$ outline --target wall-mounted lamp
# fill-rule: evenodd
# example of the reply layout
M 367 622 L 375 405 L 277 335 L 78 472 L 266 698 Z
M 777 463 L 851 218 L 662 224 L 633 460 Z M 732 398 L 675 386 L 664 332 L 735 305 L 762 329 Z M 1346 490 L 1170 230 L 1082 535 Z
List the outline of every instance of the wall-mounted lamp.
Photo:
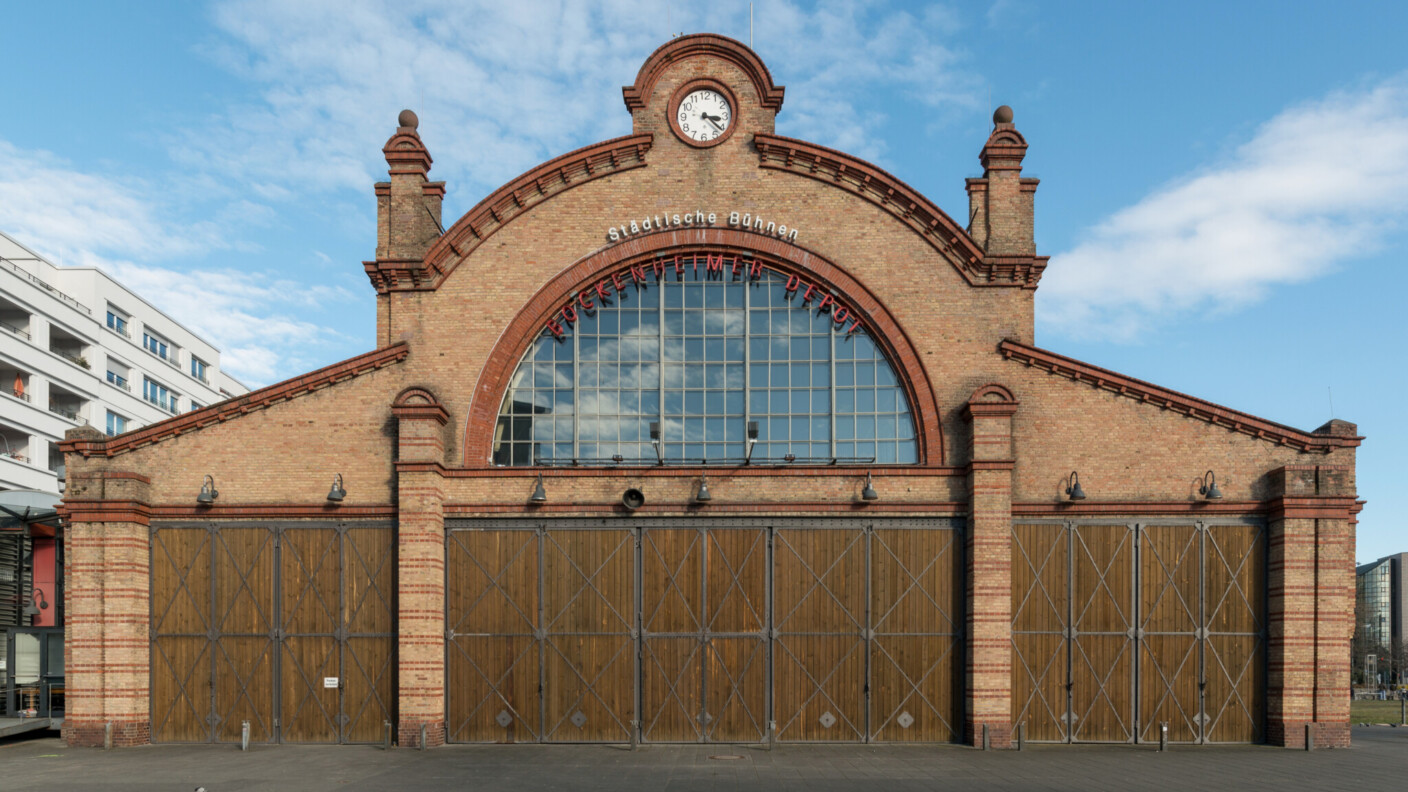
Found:
M 1199 494 L 1204 496 L 1209 499 L 1219 499 L 1223 497 L 1222 493 L 1217 486 L 1214 471 L 1208 470 L 1200 479 Z
M 543 482 L 543 478 L 540 472 L 537 478 L 536 486 L 531 496 L 530 501 L 537 504 L 545 503 L 547 499 Z
M 759 437 L 759 426 L 757 421 L 748 421 L 747 426 L 747 446 L 745 458 L 745 465 L 750 464 L 751 455 Z
M 214 484 L 212 475 L 206 474 L 204 478 L 202 486 L 197 498 L 197 503 L 208 505 L 212 503 L 218 497 L 219 493 Z
M 663 457 L 661 447 L 661 428 L 659 422 L 651 422 L 649 426 L 650 440 L 657 456 L 658 465 L 663 465 Z
M 1065 491 L 1070 500 L 1084 500 L 1086 496 L 1080 484 L 1077 472 L 1073 470 L 1069 476 L 1069 483 Z
M 332 486 L 327 496 L 327 500 L 335 502 L 339 502 L 343 500 L 347 494 L 343 484 L 343 479 L 340 473 L 336 473 Z
M 705 502 L 710 501 L 712 497 L 709 491 L 707 483 L 707 472 L 701 473 L 701 481 L 695 497 L 695 502 Z
M 23 607 L 23 615 L 28 616 L 35 616 L 39 615 L 42 609 L 49 609 L 49 604 L 41 589 L 35 588 L 32 592 L 29 602 Z
M 873 501 L 878 499 L 878 494 L 873 486 L 871 473 L 867 471 L 867 476 L 866 481 L 861 493 L 862 499 L 866 501 Z

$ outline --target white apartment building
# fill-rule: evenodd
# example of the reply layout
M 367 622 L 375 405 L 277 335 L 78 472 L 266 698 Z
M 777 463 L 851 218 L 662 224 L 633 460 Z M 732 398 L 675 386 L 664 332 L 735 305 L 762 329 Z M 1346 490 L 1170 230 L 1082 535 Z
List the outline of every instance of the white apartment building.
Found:
M 98 269 L 91 267 L 58 267 L 0 231 L 0 488 L 60 492 L 63 459 L 56 446 L 68 429 L 86 423 L 115 435 L 247 392 L 247 388 L 220 370 L 219 350 Z

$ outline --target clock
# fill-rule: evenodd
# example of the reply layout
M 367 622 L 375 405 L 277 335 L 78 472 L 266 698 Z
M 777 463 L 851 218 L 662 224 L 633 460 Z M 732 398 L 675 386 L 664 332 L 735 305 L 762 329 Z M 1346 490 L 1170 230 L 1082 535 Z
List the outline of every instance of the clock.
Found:
M 712 81 L 696 81 L 682 86 L 675 94 L 670 104 L 670 124 L 676 135 L 687 144 L 701 148 L 713 146 L 723 142 L 730 134 L 734 126 L 734 110 L 736 103 L 727 88 Z

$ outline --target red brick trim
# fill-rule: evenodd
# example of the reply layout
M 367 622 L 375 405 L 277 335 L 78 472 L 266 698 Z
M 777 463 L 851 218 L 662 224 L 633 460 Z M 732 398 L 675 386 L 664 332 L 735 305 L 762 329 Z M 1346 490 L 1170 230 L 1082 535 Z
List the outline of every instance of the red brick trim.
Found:
M 699 466 L 625 466 L 538 468 L 513 467 L 447 468 L 437 462 L 417 461 L 399 461 L 394 464 L 397 473 L 434 473 L 446 478 L 490 479 L 495 478 L 519 479 L 532 483 L 540 472 L 547 478 L 689 478 L 707 470 L 710 474 L 732 478 L 801 477 L 816 477 L 816 466 L 788 465 L 753 465 L 745 467 Z M 968 475 L 968 467 L 866 466 L 839 466 L 825 466 L 829 476 L 849 476 L 864 477 L 868 472 L 877 477 L 963 478 Z
M 1015 460 L 975 460 L 969 463 L 968 467 L 970 471 L 1010 471 L 1015 469 Z
M 887 503 L 882 499 L 878 501 L 801 501 L 735 504 L 680 502 L 651 502 L 647 491 L 647 504 L 636 511 L 630 511 L 618 503 L 593 504 L 575 503 L 529 505 L 525 489 L 524 501 L 501 503 L 445 503 L 442 513 L 459 517 L 512 515 L 595 516 L 613 514 L 645 517 L 680 514 L 794 517 L 813 514 L 819 515 L 854 514 L 942 517 L 965 516 L 969 511 L 968 504 L 960 502 L 930 501 L 914 501 Z
M 104 523 L 118 522 L 148 525 L 153 511 L 148 504 L 132 501 L 102 500 L 65 500 L 57 510 L 67 523 L 83 522 Z
M 1337 497 L 1288 497 L 1278 498 L 1270 504 L 1269 512 L 1271 520 L 1290 519 L 1313 519 L 1352 520 L 1362 507 L 1354 496 L 1339 496 Z
M 645 154 L 652 146 L 653 134 L 642 134 L 616 138 L 575 150 L 535 167 L 497 190 L 481 201 L 445 232 L 426 254 L 423 273 L 418 281 L 389 280 L 378 274 L 377 262 L 363 262 L 379 295 L 395 290 L 434 290 L 486 239 L 531 208 L 562 192 L 600 177 L 645 166 Z
M 795 244 L 749 230 L 714 228 L 664 230 L 637 236 L 578 260 L 545 284 L 502 333 L 476 383 L 462 443 L 464 468 L 489 467 L 494 423 L 514 369 L 543 331 L 546 322 L 574 293 L 607 272 L 617 271 L 633 262 L 649 260 L 665 252 L 682 255 L 704 252 L 746 255 L 760 254 L 808 279 L 845 294 L 864 320 L 866 330 L 896 368 L 909 402 L 916 414 L 920 464 L 943 465 L 943 444 L 939 409 L 922 364 L 922 357 L 905 332 L 875 295 L 841 268 L 816 253 Z
M 839 151 L 792 138 L 759 133 L 754 136 L 760 167 L 788 171 L 836 185 L 878 206 L 909 226 L 954 267 L 969 284 L 975 286 L 1036 288 L 1049 257 L 1039 256 L 987 256 L 963 228 L 931 201 L 896 177 L 874 165 Z
M 70 482 L 105 480 L 131 480 L 143 483 L 150 484 L 151 480 L 148 476 L 128 471 L 98 471 L 76 473 L 71 474 Z
M 1012 503 L 1012 517 L 1053 517 L 1076 516 L 1130 516 L 1265 515 L 1269 508 L 1267 503 L 1252 501 L 1199 501 L 1160 502 L 1143 502 L 1129 501 L 1092 503 L 1088 501 L 1076 502 L 1064 501 L 1056 502 Z
M 247 413 L 304 395 L 403 360 L 410 353 L 406 342 L 400 342 L 216 404 L 153 424 L 145 428 L 105 440 L 68 440 L 58 443 L 63 453 L 76 452 L 87 458 L 94 456 L 110 457 L 242 416 Z
M 775 84 L 768 69 L 753 51 L 737 40 L 713 34 L 696 34 L 676 38 L 656 49 L 643 64 L 633 85 L 622 88 L 624 102 L 631 113 L 645 107 L 654 86 L 668 67 L 686 58 L 706 56 L 725 60 L 740 68 L 749 79 L 757 93 L 762 106 L 776 113 L 782 105 L 785 89 Z
M 1307 452 L 1313 451 L 1327 453 L 1337 448 L 1358 447 L 1364 437 L 1312 434 L 1263 419 L 1051 352 L 1010 340 L 1005 340 L 997 346 L 1003 356 L 1092 386 L 1187 415 L 1230 430 Z
M 418 387 L 411 387 L 403 391 L 393 402 L 392 413 L 400 419 L 424 419 L 435 420 L 442 426 L 448 423 L 449 414 L 429 390 Z
M 397 512 L 396 507 L 391 505 L 349 506 L 326 503 L 313 504 L 257 504 L 200 506 L 196 505 L 172 504 L 150 506 L 150 518 L 159 520 L 180 519 L 201 519 L 222 520 L 287 518 L 291 519 L 335 517 L 341 519 L 373 519 L 394 518 Z
M 999 384 L 991 383 L 975 391 L 965 406 L 964 417 L 969 420 L 975 417 L 1012 417 L 1020 404 L 1009 389 Z

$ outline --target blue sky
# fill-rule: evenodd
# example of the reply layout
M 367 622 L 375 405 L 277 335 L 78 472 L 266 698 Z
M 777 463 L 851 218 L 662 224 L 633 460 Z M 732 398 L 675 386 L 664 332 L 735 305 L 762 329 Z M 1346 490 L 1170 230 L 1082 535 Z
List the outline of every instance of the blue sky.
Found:
M 994 105 L 1007 103 L 1031 146 L 1025 172 L 1043 179 L 1037 198 L 1037 249 L 1053 257 L 1038 296 L 1038 345 L 1307 431 L 1336 416 L 1361 426 L 1359 559 L 1407 550 L 1408 489 L 1395 480 L 1408 440 L 1399 394 L 1407 383 L 1401 273 L 1408 208 L 1408 3 L 1296 2 L 820 4 L 754 0 L 754 46 L 788 93 L 777 129 L 876 161 L 960 219 Z M 473 2 L 253 2 L 8 3 L 1 33 L 6 59 L 0 85 L 0 228 L 63 264 L 99 264 L 222 347 L 225 366 L 250 385 L 268 384 L 373 347 L 373 292 L 361 268 L 376 244 L 372 183 L 386 176 L 380 150 L 403 106 L 417 109 L 437 178 L 448 180 L 445 217 L 453 220 L 503 182 L 549 157 L 631 129 L 620 93 L 649 53 L 675 32 L 716 32 L 748 41 L 748 2 L 477 3 Z

